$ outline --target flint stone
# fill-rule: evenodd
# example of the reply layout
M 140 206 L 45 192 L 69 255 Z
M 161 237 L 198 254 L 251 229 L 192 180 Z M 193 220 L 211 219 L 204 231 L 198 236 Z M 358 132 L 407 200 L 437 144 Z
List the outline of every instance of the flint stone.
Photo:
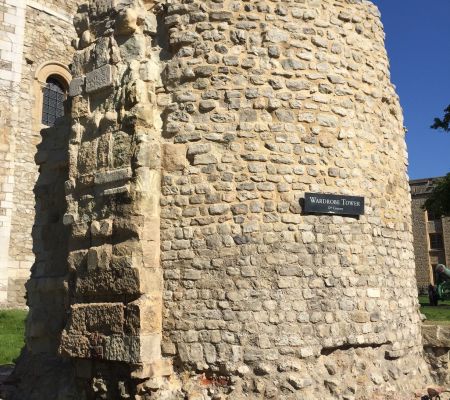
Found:
M 112 69 L 111 65 L 106 65 L 94 70 L 86 75 L 86 93 L 94 93 L 110 87 L 113 85 L 113 78 Z
M 194 165 L 203 165 L 216 164 L 218 163 L 217 159 L 214 155 L 210 154 L 198 154 L 194 156 L 193 166 Z
M 294 388 L 298 390 L 312 385 L 313 382 L 310 378 L 297 375 L 298 374 L 292 374 L 288 376 L 287 380 Z
M 189 145 L 188 150 L 187 152 L 188 156 L 194 156 L 198 154 L 205 154 L 211 151 L 211 145 L 208 143 L 198 143 Z
M 210 13 L 210 20 L 213 21 L 230 21 L 232 16 L 232 13 L 227 11 L 215 11 Z
M 104 190 L 102 194 L 104 196 L 111 196 L 120 194 L 124 193 L 128 193 L 130 192 L 130 188 L 129 185 L 125 185 L 118 187 Z
M 272 29 L 265 34 L 265 41 L 274 43 L 285 42 L 289 40 L 289 34 L 284 31 L 276 29 Z
M 379 298 L 381 296 L 381 292 L 379 288 L 368 288 L 367 291 L 367 296 L 370 298 Z

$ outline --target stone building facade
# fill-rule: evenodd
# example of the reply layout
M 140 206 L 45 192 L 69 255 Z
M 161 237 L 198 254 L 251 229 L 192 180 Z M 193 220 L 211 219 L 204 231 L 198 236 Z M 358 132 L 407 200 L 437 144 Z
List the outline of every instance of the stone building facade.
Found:
M 42 140 L 39 133 L 42 126 L 43 92 L 49 78 L 56 79 L 67 89 L 71 78 L 69 67 L 73 57 L 72 41 L 76 36 L 72 21 L 77 7 L 76 0 L 0 0 L 0 194 L 0 306 L 16 306 L 25 304 L 24 293 L 24 285 L 30 274 L 30 269 L 34 261 L 31 234 L 34 221 L 34 200 L 33 187 L 36 181 L 38 170 L 35 163 L 36 145 Z
M 366 0 L 300 0 L 270 1 L 221 0 L 91 0 L 73 17 L 78 38 L 72 66 L 70 115 L 43 131 L 36 160 L 41 172 L 35 186 L 36 216 L 33 237 L 36 260 L 26 289 L 29 306 L 26 345 L 17 366 L 9 399 L 196 399 L 369 399 L 408 398 L 430 378 L 422 353 L 402 112 L 391 80 L 378 8 Z M 307 214 L 302 203 L 307 192 L 365 196 L 365 214 L 360 216 Z
M 412 201 L 412 214 L 415 258 L 416 262 L 416 270 L 417 284 L 420 292 L 427 293 L 427 288 L 430 283 L 434 285 L 435 281 L 434 268 L 438 264 L 450 265 L 450 217 L 444 217 L 427 212 L 423 207 L 425 202 L 432 190 L 435 182 L 438 178 L 427 178 L 410 181 Z

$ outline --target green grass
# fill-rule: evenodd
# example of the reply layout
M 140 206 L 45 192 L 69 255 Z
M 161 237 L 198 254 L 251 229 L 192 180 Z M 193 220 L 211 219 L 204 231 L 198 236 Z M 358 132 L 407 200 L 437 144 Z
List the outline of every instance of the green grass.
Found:
M 430 306 L 428 296 L 419 296 L 419 302 L 421 305 L 420 311 L 427 317 L 427 322 L 432 322 L 437 321 L 442 322 L 446 322 L 450 323 L 450 300 L 443 301 L 439 301 L 437 306 Z
M 28 311 L 20 310 L 0 310 L 0 365 L 13 363 L 20 353 L 20 351 L 24 344 L 25 319 Z

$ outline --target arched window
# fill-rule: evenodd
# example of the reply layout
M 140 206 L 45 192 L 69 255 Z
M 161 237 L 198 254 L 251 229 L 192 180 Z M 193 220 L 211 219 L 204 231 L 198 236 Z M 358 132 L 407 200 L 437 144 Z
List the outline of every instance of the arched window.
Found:
M 68 67 L 63 64 L 56 61 L 47 61 L 39 66 L 36 71 L 33 88 L 35 103 L 33 109 L 33 130 L 37 135 L 42 128 L 54 125 L 55 121 L 60 117 L 64 115 L 64 101 L 67 97 L 69 85 L 72 78 Z
M 49 76 L 46 81 L 46 84 L 43 90 L 42 124 L 49 126 L 53 126 L 56 120 L 64 115 L 64 102 L 66 98 L 66 91 L 63 85 L 56 75 Z

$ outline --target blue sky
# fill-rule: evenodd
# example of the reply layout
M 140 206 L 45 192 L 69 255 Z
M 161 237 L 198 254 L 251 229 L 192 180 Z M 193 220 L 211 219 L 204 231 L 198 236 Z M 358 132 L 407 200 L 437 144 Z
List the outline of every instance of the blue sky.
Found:
M 386 43 L 390 60 L 392 79 L 397 88 L 405 115 L 405 125 L 408 129 L 407 140 L 409 155 L 409 174 L 411 179 L 445 175 L 450 172 L 450 134 L 430 129 L 434 117 L 442 117 L 444 108 L 450 104 L 450 0 L 372 0 L 380 9 L 386 33 Z

